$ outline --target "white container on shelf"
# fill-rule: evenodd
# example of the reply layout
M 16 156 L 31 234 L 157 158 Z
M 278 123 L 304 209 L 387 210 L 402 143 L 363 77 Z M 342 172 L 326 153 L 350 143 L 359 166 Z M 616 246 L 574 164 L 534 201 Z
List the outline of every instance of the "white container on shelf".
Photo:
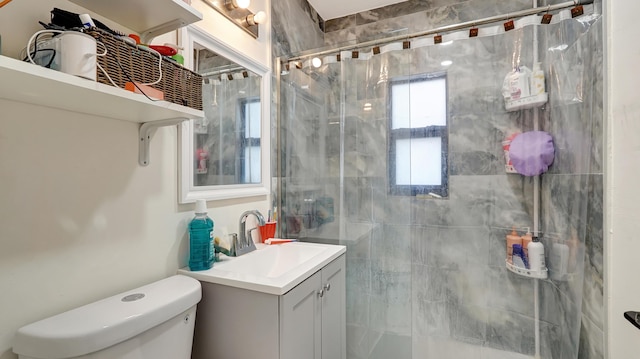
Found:
M 544 245 L 540 241 L 538 237 L 533 237 L 532 241 L 528 245 L 529 267 L 531 271 L 538 272 L 546 268 L 544 249 Z

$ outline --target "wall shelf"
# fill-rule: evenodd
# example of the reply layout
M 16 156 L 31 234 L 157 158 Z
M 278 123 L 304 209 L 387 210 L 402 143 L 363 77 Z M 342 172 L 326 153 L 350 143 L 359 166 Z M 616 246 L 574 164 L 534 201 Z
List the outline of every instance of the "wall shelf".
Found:
M 104 84 L 84 79 L 71 75 L 0 55 L 0 98 L 20 102 L 120 120 L 140 123 L 158 121 L 173 118 L 204 118 L 202 111 L 164 101 L 158 101 L 152 102 L 142 95 Z
M 143 43 L 147 43 L 156 36 L 175 30 L 203 19 L 203 14 L 182 0 L 138 0 L 134 1 L 126 0 L 111 0 L 107 1 L 85 0 L 70 0 L 70 1 L 117 23 L 138 33 L 143 41 Z
M 540 279 L 546 279 L 548 276 L 548 269 L 546 268 L 540 271 L 533 271 L 529 269 L 519 267 L 512 264 L 507 261 L 506 264 L 507 269 L 512 272 L 525 277 Z
M 538 95 L 521 98 L 517 100 L 506 101 L 505 105 L 506 111 L 513 111 L 534 108 L 544 105 L 548 100 L 548 93 L 544 93 Z

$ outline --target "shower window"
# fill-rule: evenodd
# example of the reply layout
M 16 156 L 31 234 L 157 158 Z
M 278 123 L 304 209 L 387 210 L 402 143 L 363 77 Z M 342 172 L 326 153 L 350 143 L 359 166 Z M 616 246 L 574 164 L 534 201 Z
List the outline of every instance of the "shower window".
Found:
M 390 81 L 389 102 L 389 180 L 391 194 L 411 196 L 431 193 L 444 197 L 448 196 L 448 177 L 447 160 L 448 156 L 447 101 L 447 80 L 445 74 L 424 74 L 414 76 L 394 79 Z
M 241 126 L 240 133 L 240 152 L 238 157 L 240 160 L 240 168 L 242 183 L 260 183 L 261 176 L 260 135 L 261 130 L 260 123 L 260 98 L 242 99 L 240 108 L 241 120 L 239 122 Z

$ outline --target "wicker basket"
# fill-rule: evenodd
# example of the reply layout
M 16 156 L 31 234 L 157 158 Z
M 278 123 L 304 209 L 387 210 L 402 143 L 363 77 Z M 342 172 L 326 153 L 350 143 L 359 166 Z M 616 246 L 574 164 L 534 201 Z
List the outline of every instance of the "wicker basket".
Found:
M 108 33 L 96 29 L 86 32 L 99 42 L 105 45 L 107 52 L 106 56 L 99 56 L 97 61 L 119 87 L 124 89 L 126 83 L 133 81 L 141 83 L 148 83 L 155 82 L 159 76 L 158 55 L 132 45 Z M 202 77 L 198 74 L 187 69 L 163 57 L 162 64 L 162 78 L 160 82 L 150 86 L 164 93 L 164 100 L 170 102 L 197 109 L 202 111 Z M 98 67 L 97 72 L 97 82 L 114 86 Z M 104 52 L 103 47 L 98 45 L 98 53 Z

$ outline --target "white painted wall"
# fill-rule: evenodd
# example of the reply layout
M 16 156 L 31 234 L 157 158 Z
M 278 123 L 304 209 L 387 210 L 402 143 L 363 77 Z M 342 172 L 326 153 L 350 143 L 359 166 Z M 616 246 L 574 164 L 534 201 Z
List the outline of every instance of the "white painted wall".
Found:
M 637 15 L 640 11 L 640 3 L 635 1 L 605 0 L 607 55 L 607 128 L 606 203 L 606 244 L 607 260 L 606 271 L 608 320 L 605 332 L 609 359 L 637 358 L 638 346 L 640 342 L 640 330 L 635 328 L 623 318 L 623 312 L 630 310 L 640 311 L 640 281 L 639 277 L 640 239 L 640 206 L 638 180 L 640 173 L 640 99 L 638 95 L 640 52 L 637 37 Z
M 186 265 L 188 242 L 186 227 L 192 216 L 193 205 L 177 205 L 177 127 L 159 129 L 151 143 L 151 165 L 143 168 L 137 164 L 138 145 L 136 124 L 9 101 L 0 100 L 0 359 L 16 358 L 10 349 L 15 330 L 26 324 L 58 313 L 174 274 L 178 268 Z M 4 54 L 15 58 L 30 35 L 40 28 L 36 20 L 47 21 L 52 7 L 78 12 L 83 10 L 64 0 L 15 0 L 0 10 L 0 30 Z M 195 6 L 205 14 L 205 21 L 198 26 L 215 28 L 217 36 L 229 36 L 233 45 L 265 64 L 270 63 L 269 25 L 261 26 L 263 33 L 257 42 L 209 8 L 195 0 Z M 270 201 L 264 198 L 208 202 L 209 215 L 215 220 L 217 233 L 224 228 L 235 233 L 239 215 L 243 210 L 256 208 L 266 213 Z M 269 9 L 269 0 L 254 0 L 256 10 Z

